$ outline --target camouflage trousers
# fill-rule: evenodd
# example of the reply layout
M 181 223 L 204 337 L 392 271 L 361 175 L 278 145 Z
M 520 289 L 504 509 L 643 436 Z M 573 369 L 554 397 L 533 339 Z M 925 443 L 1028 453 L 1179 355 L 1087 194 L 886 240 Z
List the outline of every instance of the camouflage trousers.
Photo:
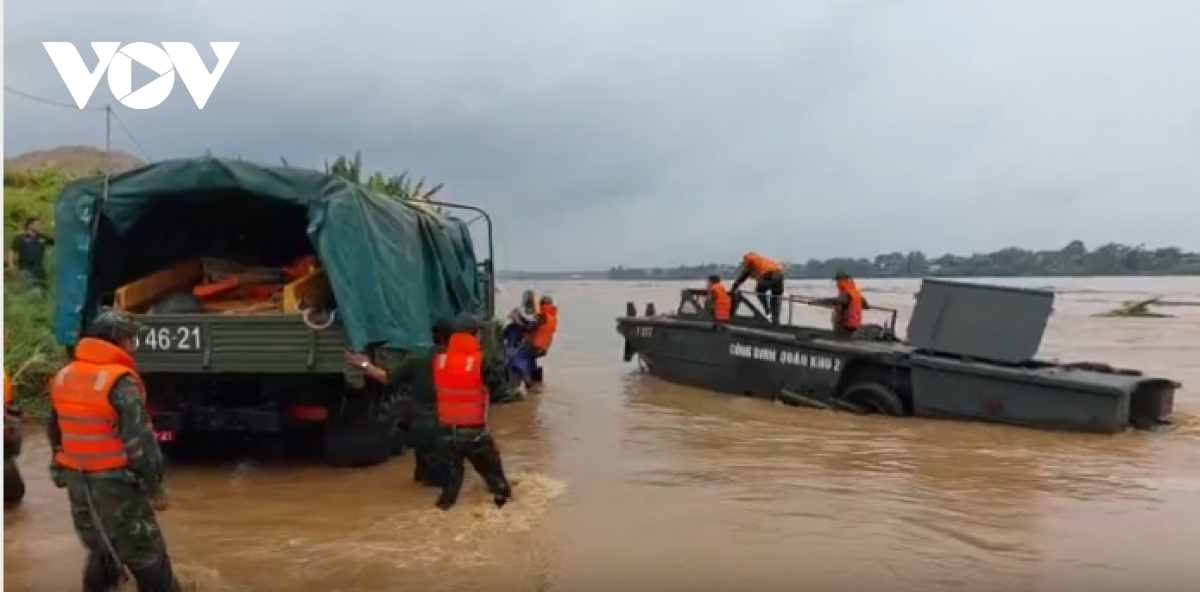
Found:
M 410 432 L 410 439 L 409 443 L 414 452 L 415 462 L 413 477 L 415 481 L 431 487 L 442 487 L 446 480 L 447 465 L 439 454 L 438 430 L 433 411 L 419 410 L 415 416 Z
M 439 426 L 438 456 L 445 465 L 446 479 L 442 486 L 442 491 L 437 502 L 438 507 L 445 510 L 455 505 L 462 488 L 465 475 L 465 466 L 468 462 L 484 481 L 497 507 L 503 507 L 512 496 L 511 486 L 505 474 L 499 450 L 491 434 L 485 428 L 460 428 Z
M 6 449 L 4 457 L 4 471 L 3 476 L 4 480 L 3 484 L 4 490 L 4 502 L 6 506 L 18 504 L 23 498 L 25 494 L 25 485 L 16 462 L 15 456 L 10 454 Z
M 121 578 L 121 564 L 128 569 L 136 581 L 139 592 L 178 592 L 179 588 L 156 517 L 147 497 L 138 483 L 114 478 L 90 478 L 75 473 L 66 479 L 71 514 L 76 531 L 88 554 L 83 579 L 85 592 L 107 592 L 116 588 Z

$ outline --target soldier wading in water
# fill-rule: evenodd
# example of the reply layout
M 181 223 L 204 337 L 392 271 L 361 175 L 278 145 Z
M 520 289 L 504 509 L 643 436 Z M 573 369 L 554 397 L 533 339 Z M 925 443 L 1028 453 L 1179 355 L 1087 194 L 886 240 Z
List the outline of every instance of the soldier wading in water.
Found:
M 176 592 L 180 589 L 154 512 L 167 509 L 163 460 L 145 404 L 145 390 L 130 353 L 139 328 L 130 316 L 110 309 L 101 310 L 76 346 L 73 360 L 57 373 L 51 384 L 52 411 L 47 433 L 54 452 L 51 470 L 55 486 L 66 488 L 74 527 L 87 552 L 83 581 L 83 592 L 104 592 L 116 589 L 123 578 L 123 565 L 134 576 L 139 592 Z
M 466 461 L 483 478 L 496 506 L 501 508 L 512 498 L 512 490 L 503 468 L 500 453 L 488 428 L 488 416 L 490 396 L 483 377 L 484 355 L 478 337 L 480 322 L 471 315 L 462 314 L 454 321 L 454 331 L 443 350 L 437 353 L 433 361 L 433 371 L 439 451 L 447 473 L 436 507 L 447 510 L 455 506 L 463 483 Z

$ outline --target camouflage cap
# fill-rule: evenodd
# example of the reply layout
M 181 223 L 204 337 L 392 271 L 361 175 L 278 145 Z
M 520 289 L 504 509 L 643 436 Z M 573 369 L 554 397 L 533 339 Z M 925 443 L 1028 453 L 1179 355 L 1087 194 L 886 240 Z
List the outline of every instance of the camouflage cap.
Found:
M 455 331 L 466 332 L 477 332 L 481 329 L 482 325 L 477 316 L 464 312 L 458 314 L 455 318 L 453 323 Z
M 432 331 L 435 333 L 448 334 L 452 332 L 455 324 L 453 320 L 448 318 L 440 318 L 432 325 Z
M 90 323 L 88 333 L 93 335 L 110 337 L 115 339 L 120 338 L 129 338 L 137 336 L 141 326 L 130 314 L 108 307 L 102 307 Z

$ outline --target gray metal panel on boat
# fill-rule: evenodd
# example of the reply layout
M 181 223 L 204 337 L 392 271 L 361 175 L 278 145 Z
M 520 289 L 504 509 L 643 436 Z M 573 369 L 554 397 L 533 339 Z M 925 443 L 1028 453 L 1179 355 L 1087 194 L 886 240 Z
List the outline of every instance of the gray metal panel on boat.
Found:
M 1097 380 L 1088 372 L 1030 373 L 1022 369 L 925 356 L 914 355 L 911 359 L 914 416 L 925 417 L 966 418 L 1036 427 L 1102 433 L 1116 433 L 1129 423 L 1131 382 Z
M 1053 306 L 1054 292 L 1048 291 L 931 279 L 924 279 L 908 326 L 907 339 L 916 348 L 927 351 L 1006 363 L 1019 363 L 1033 359 L 1039 349 Z

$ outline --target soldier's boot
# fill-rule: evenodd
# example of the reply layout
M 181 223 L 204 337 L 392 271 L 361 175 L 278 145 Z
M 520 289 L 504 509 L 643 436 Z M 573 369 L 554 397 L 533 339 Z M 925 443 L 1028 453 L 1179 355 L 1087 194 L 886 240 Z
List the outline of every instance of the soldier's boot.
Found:
M 169 556 L 164 555 L 159 561 L 149 566 L 131 570 L 136 581 L 138 592 L 182 592 L 178 581 L 173 572 Z
M 83 578 L 83 592 L 111 592 L 117 589 L 121 581 L 122 573 L 120 567 L 115 565 L 106 553 L 93 551 L 89 553 L 85 563 Z
M 468 459 L 477 473 L 483 478 L 489 491 L 493 496 L 493 501 L 497 508 L 503 508 L 512 498 L 512 487 L 506 476 L 499 450 L 490 434 L 484 433 L 473 442 L 471 453 Z

